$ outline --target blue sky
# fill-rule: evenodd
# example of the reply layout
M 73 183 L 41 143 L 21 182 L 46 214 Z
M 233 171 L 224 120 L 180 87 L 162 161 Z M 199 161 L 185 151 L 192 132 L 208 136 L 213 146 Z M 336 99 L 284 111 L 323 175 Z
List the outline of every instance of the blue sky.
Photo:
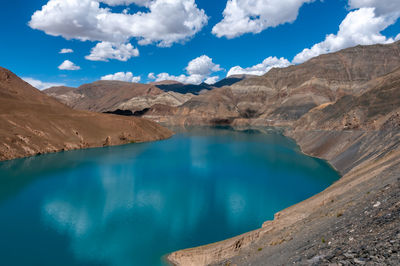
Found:
M 0 65 L 27 79 L 38 88 L 42 89 L 54 83 L 75 86 L 101 79 L 115 79 L 134 81 L 146 82 L 165 79 L 176 79 L 180 81 L 198 83 L 204 81 L 211 82 L 235 73 L 263 74 L 271 68 L 301 63 L 314 56 L 359 44 L 367 44 L 392 42 L 400 36 L 400 2 L 396 0 L 257 0 L 250 1 L 238 0 L 57 0 L 14 0 L 4 2 L 0 11 L 1 38 L 0 47 Z M 73 49 L 73 53 L 59 54 L 62 48 Z M 100 47 L 96 55 L 92 50 L 98 43 L 107 44 Z M 103 20 L 95 20 L 103 15 L 108 17 Z M 147 16 L 137 16 L 137 12 L 143 12 Z M 149 73 L 154 73 L 153 78 L 148 78 Z M 59 68 L 64 61 L 64 70 Z M 92 53 L 91 60 L 86 57 Z M 91 9 L 84 10 L 94 4 Z M 186 5 L 186 11 L 181 10 Z M 38 11 L 34 18 L 31 16 Z M 62 5 L 56 6 L 61 1 Z

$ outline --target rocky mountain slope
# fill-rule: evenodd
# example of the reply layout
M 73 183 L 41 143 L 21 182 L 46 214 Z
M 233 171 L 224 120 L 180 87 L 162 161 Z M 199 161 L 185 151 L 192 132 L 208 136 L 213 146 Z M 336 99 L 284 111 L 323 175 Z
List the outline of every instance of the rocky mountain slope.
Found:
M 144 119 L 101 114 L 85 111 L 79 111 L 72 109 L 39 91 L 28 84 L 6 69 L 0 67 L 0 160 L 5 160 L 45 153 L 82 148 L 97 147 L 135 142 L 140 142 L 158 140 L 170 137 L 171 132 L 155 123 Z M 68 88 L 61 88 L 68 91 Z
M 214 89 L 203 94 L 192 98 L 179 107 L 173 117 L 166 116 L 162 113 L 151 112 L 149 118 L 171 124 L 221 124 L 242 125 L 248 124 L 255 125 L 287 125 L 297 120 L 313 108 L 334 102 L 346 95 L 355 96 L 362 94 L 371 85 L 367 82 L 393 71 L 400 66 L 400 42 L 386 45 L 359 46 L 343 50 L 335 53 L 318 56 L 302 64 L 278 69 L 273 69 L 263 76 L 247 78 L 228 87 Z
M 155 82 L 148 84 L 133 83 L 117 81 L 98 81 L 75 88 L 62 86 L 58 87 L 54 87 L 44 90 L 45 93 L 53 97 L 75 109 L 100 112 L 115 113 L 129 115 L 129 114 L 148 115 L 154 114 L 169 115 L 171 111 L 187 102 L 196 95 L 201 95 L 211 90 L 236 83 L 252 76 L 246 75 L 236 75 L 221 80 L 213 85 L 201 84 L 197 85 L 189 84 L 185 84 L 175 81 L 168 81 Z M 170 111 L 164 114 L 164 110 Z
M 356 130 L 387 130 L 400 129 L 400 67 L 394 71 L 381 77 L 377 78 L 366 84 L 365 88 L 365 92 L 360 95 L 347 95 L 341 98 L 333 104 L 323 105 L 312 110 L 293 125 L 298 130 Z
M 54 87 L 44 90 L 44 93 L 55 98 L 73 108 L 80 110 L 86 110 L 100 112 L 112 112 L 119 109 L 124 110 L 128 110 L 132 112 L 142 111 L 151 107 L 157 104 L 161 104 L 173 107 L 181 105 L 195 95 L 189 93 L 183 94 L 169 90 L 165 90 L 158 88 L 164 86 L 175 86 L 177 83 L 145 84 L 116 81 L 98 81 L 89 84 L 85 84 L 77 88 L 65 87 Z

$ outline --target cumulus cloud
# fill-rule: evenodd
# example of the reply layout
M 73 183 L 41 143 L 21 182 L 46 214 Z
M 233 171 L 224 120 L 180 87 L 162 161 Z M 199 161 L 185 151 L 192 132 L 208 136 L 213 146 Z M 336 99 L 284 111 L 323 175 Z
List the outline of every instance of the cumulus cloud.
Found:
M 65 49 L 61 49 L 59 53 L 62 54 L 72 53 L 75 52 L 71 49 L 63 48 Z
M 182 74 L 178 76 L 168 74 L 168 73 L 163 72 L 163 73 L 158 74 L 154 77 L 156 78 L 155 80 L 156 82 L 168 80 L 172 80 L 187 84 L 198 84 L 202 83 L 204 79 L 202 76 L 198 75 L 186 75 Z
M 170 46 L 174 43 L 186 41 L 197 33 L 207 24 L 208 18 L 204 11 L 198 8 L 194 0 L 151 0 L 146 1 L 132 0 L 50 0 L 42 8 L 34 13 L 29 23 L 30 28 L 41 30 L 50 35 L 55 36 L 61 36 L 67 39 L 76 39 L 84 41 L 88 40 L 115 43 L 127 43 L 131 38 L 135 38 L 139 40 L 139 44 L 145 45 L 154 43 L 164 47 Z M 106 3 L 112 5 L 126 5 L 132 3 L 139 5 L 143 5 L 148 9 L 147 12 L 138 12 L 130 15 L 128 11 L 118 13 L 114 12 L 109 8 L 100 7 L 100 2 Z
M 216 83 L 220 78 L 219 76 L 213 76 L 208 78 L 203 82 L 209 85 L 212 85 Z
M 186 67 L 186 71 L 191 75 L 199 75 L 206 76 L 212 73 L 213 72 L 217 72 L 222 70 L 219 65 L 215 64 L 210 57 L 206 56 L 207 55 L 203 55 L 197 58 L 196 58 L 189 62 L 188 66 Z
M 43 90 L 51 87 L 58 86 L 63 86 L 66 84 L 59 83 L 43 82 L 39 80 L 28 77 L 23 77 L 22 79 L 26 82 L 33 86 L 34 87 L 40 90 Z
M 400 5 L 398 0 L 349 0 L 349 6 L 351 9 L 366 8 L 370 7 L 371 8 L 375 8 L 375 12 L 376 16 L 380 16 L 385 15 L 383 16 L 391 15 L 399 17 L 400 15 Z
M 78 70 L 81 68 L 69 60 L 65 60 L 58 68 L 61 70 L 69 70 L 71 71 Z
M 395 40 L 392 38 L 388 38 L 380 33 L 394 23 L 400 15 L 400 13 L 394 10 L 389 13 L 381 13 L 386 9 L 382 8 L 383 9 L 372 7 L 363 7 L 353 11 L 351 11 L 341 23 L 337 34 L 330 34 L 326 36 L 325 40 L 314 45 L 313 47 L 304 49 L 301 53 L 297 54 L 293 60 L 296 64 L 304 62 L 316 56 L 337 51 L 342 49 L 361 44 L 362 45 L 368 45 L 380 43 L 390 43 Z M 366 4 L 367 3 L 372 4 L 376 2 L 382 3 L 380 1 L 355 0 L 350 2 L 351 7 L 360 7 L 362 3 Z M 395 1 L 381 1 L 388 4 Z M 396 8 L 400 11 L 400 6 Z M 376 10 L 380 10 L 378 14 Z
M 233 0 L 228 0 L 224 11 L 223 12 L 223 19 L 212 28 L 212 33 L 218 37 L 234 38 L 242 35 L 246 33 L 258 33 L 270 27 L 275 27 L 282 24 L 294 22 L 297 18 L 300 7 L 305 3 L 309 3 L 316 0 Z
M 282 68 L 291 65 L 291 63 L 286 59 L 282 57 L 283 58 L 272 57 L 268 57 L 261 63 L 251 67 L 245 68 L 238 66 L 233 67 L 228 71 L 227 76 L 246 74 L 252 75 L 256 75 L 260 76 L 263 75 L 273 68 Z
M 116 72 L 118 73 L 108 75 L 101 77 L 101 80 L 115 80 L 129 82 L 137 83 L 140 82 L 141 78 L 140 76 L 134 76 L 132 72 Z
M 100 42 L 92 49 L 90 55 L 84 57 L 88 60 L 95 61 L 108 61 L 109 59 L 113 59 L 121 61 L 127 61 L 132 57 L 136 57 L 140 55 L 138 49 L 134 48 L 130 43 L 126 44 L 114 44 L 107 42 Z
M 108 5 L 113 6 L 124 6 L 132 4 L 135 4 L 139 6 L 144 6 L 148 5 L 151 1 L 152 0 L 103 0 L 99 1 L 102 2 Z
M 188 84 L 199 84 L 207 80 L 212 73 L 217 72 L 223 70 L 218 64 L 213 63 L 212 59 L 205 55 L 196 58 L 189 62 L 188 65 L 185 69 L 188 75 L 184 75 L 184 74 L 177 76 L 166 73 L 161 73 L 157 75 L 153 73 L 149 73 L 148 78 L 157 81 L 172 80 Z

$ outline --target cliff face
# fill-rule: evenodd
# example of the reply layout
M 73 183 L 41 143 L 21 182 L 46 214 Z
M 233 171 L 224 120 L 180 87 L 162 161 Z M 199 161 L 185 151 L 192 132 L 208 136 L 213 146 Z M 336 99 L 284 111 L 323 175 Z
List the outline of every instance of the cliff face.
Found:
M 107 146 L 135 142 L 140 142 L 158 140 L 170 137 L 172 133 L 168 130 L 151 121 L 139 118 L 132 118 L 94 113 L 86 111 L 78 111 L 70 108 L 34 88 L 6 69 L 0 67 L 0 160 L 5 160 L 45 153 L 82 148 Z

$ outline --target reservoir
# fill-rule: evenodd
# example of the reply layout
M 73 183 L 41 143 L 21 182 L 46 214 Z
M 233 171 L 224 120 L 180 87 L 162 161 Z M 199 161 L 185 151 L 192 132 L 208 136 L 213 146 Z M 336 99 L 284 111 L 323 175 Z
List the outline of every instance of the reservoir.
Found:
M 273 218 L 274 213 L 321 192 L 341 176 L 324 161 L 304 155 L 293 141 L 285 137 L 278 131 L 267 129 L 235 130 L 228 128 L 210 128 L 202 127 L 179 131 L 171 139 L 150 143 L 132 144 L 121 146 L 65 152 L 9 161 L 0 163 L 0 264 L 10 266 L 19 265 L 110 265 L 127 266 L 164 265 L 163 256 L 169 252 L 219 241 L 261 227 L 262 223 Z

